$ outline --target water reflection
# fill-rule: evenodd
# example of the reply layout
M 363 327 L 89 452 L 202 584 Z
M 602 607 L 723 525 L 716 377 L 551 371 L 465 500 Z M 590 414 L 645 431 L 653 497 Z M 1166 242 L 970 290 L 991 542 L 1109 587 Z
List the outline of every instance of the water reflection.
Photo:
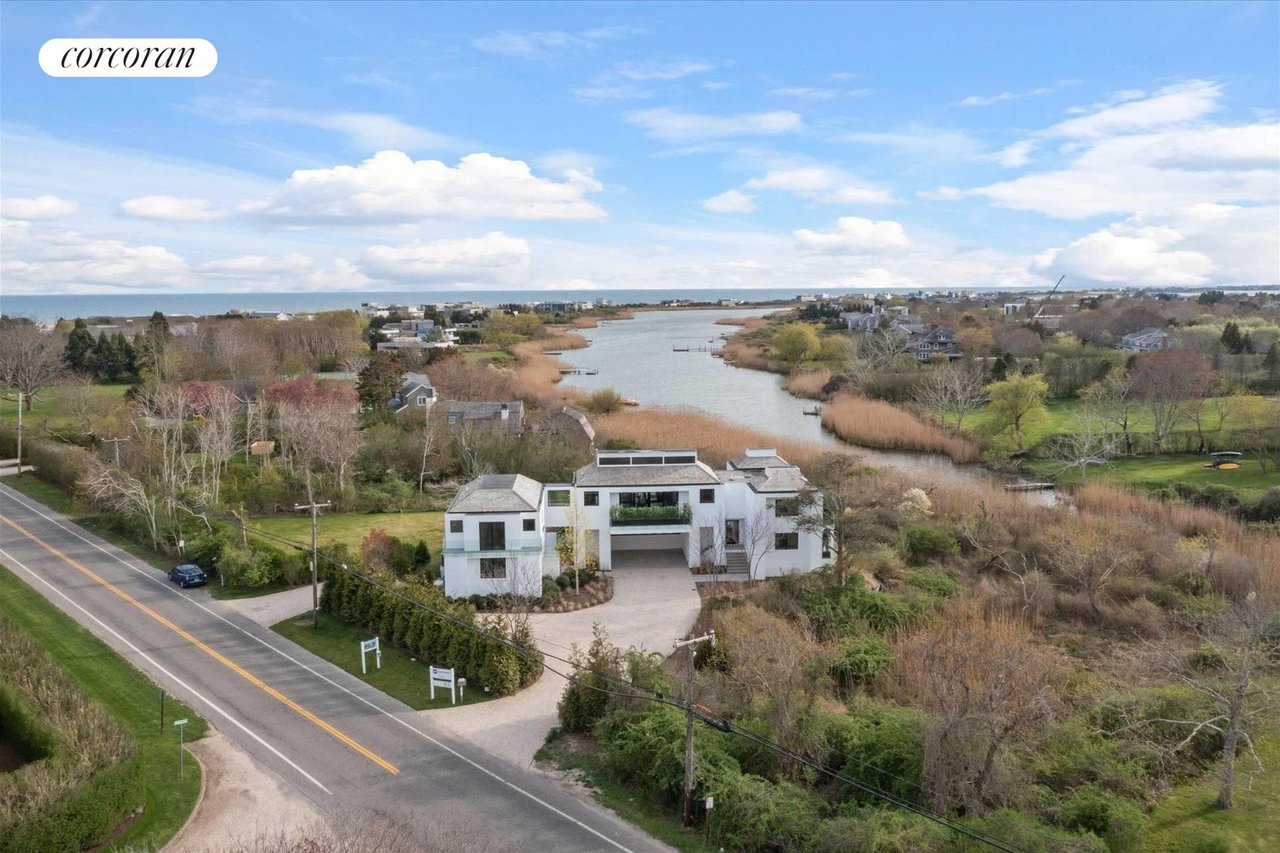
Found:
M 759 431 L 829 446 L 848 446 L 823 430 L 818 417 L 804 415 L 802 410 L 814 404 L 794 397 L 781 388 L 782 377 L 767 372 L 731 367 L 708 352 L 694 350 L 721 346 L 721 335 L 734 333 L 737 327 L 715 324 L 719 318 L 760 316 L 760 309 L 716 309 L 689 311 L 638 311 L 633 320 L 612 321 L 584 333 L 593 343 L 586 349 L 565 352 L 560 359 L 575 367 L 599 370 L 597 375 L 568 375 L 565 384 L 588 390 L 610 387 L 644 405 L 690 406 Z M 974 466 L 961 466 L 938 454 L 891 452 L 858 448 L 869 465 L 899 469 L 925 483 L 991 480 L 994 475 Z M 1052 500 L 1051 493 L 1027 493 L 1029 500 Z M 690 351 L 673 351 L 688 346 Z

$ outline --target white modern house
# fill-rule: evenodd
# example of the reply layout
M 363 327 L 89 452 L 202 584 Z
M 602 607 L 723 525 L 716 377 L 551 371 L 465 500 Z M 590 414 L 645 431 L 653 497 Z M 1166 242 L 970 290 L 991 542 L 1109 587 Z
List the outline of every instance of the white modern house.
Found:
M 542 579 L 561 572 L 556 536 L 567 527 L 580 558 L 605 570 L 624 568 L 639 571 L 654 565 L 681 565 L 692 569 L 714 566 L 723 571 L 755 579 L 812 571 L 829 561 L 823 533 L 800 525 L 802 499 L 810 500 L 808 482 L 798 468 L 779 457 L 774 449 L 749 449 L 718 472 L 700 460 L 694 450 L 597 451 L 594 461 L 575 472 L 572 483 L 542 484 L 521 475 L 487 475 L 462 487 L 446 511 L 442 574 L 446 594 L 452 597 L 513 593 L 523 595 L 540 595 Z

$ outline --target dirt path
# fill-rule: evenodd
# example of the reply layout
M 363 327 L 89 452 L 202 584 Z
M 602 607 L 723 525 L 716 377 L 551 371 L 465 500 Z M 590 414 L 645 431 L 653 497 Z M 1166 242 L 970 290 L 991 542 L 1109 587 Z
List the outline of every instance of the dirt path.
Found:
M 319 812 L 309 801 L 253 762 L 248 755 L 215 730 L 211 729 L 205 737 L 189 745 L 189 749 L 199 759 L 205 775 L 204 797 L 190 821 L 164 849 L 176 853 L 210 853 L 238 846 L 252 848 L 254 839 L 289 831 L 323 822 Z

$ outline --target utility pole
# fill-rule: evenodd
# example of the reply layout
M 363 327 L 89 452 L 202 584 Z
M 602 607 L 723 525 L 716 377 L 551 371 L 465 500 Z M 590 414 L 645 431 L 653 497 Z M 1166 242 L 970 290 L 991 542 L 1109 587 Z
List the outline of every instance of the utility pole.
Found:
M 308 510 L 311 514 L 311 571 L 313 594 L 313 627 L 319 628 L 318 593 L 317 539 L 318 519 L 318 509 L 330 506 L 330 502 L 318 503 L 313 502 L 307 505 L 296 505 L 294 510 Z
M 708 641 L 715 648 L 715 631 L 710 629 L 707 634 L 685 640 L 678 640 L 673 644 L 676 649 L 685 648 L 689 650 L 687 680 L 685 702 L 686 724 L 684 759 L 683 808 L 683 822 L 686 827 L 694 825 L 693 795 L 694 779 L 694 712 L 693 695 L 696 649 L 698 644 Z
M 113 443 L 114 451 L 115 466 L 120 468 L 120 458 L 119 443 L 132 440 L 130 437 L 121 437 L 117 438 L 102 439 L 102 443 Z
M 23 399 L 24 395 L 22 391 L 18 391 L 16 400 L 17 402 L 17 419 L 16 440 L 17 462 L 17 476 L 21 476 L 22 472 L 22 448 L 23 426 Z M 5 399 L 14 399 L 6 397 Z

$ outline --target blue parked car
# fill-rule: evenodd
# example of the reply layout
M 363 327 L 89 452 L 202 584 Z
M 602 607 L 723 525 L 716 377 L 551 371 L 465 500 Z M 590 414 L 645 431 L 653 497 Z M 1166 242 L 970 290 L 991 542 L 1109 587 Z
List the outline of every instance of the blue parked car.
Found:
M 184 564 L 176 566 L 169 571 L 168 578 L 183 588 L 203 585 L 207 584 L 207 576 L 196 564 Z

